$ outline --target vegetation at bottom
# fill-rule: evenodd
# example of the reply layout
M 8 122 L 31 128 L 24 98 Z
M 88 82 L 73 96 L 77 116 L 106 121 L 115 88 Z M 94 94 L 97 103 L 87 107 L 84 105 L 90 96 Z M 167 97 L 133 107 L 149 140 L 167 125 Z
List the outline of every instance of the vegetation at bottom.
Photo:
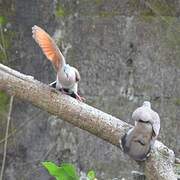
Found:
M 42 164 L 45 169 L 47 169 L 47 170 L 51 176 L 55 177 L 56 180 L 80 180 L 80 176 L 78 174 L 76 169 L 74 165 L 69 163 L 63 163 L 59 166 L 58 167 L 55 163 L 51 162 L 43 162 Z M 89 170 L 91 171 L 88 171 L 87 176 L 86 175 L 87 180 L 96 180 L 95 173 L 93 170 Z

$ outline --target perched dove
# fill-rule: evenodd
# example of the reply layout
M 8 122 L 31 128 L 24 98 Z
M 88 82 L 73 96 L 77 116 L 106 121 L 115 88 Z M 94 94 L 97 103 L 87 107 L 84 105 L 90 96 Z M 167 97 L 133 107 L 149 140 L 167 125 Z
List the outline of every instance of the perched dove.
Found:
M 125 153 L 126 153 L 135 160 L 140 161 L 141 161 L 145 160 L 150 151 L 151 148 L 158 136 L 160 129 L 160 120 L 159 116 L 156 112 L 151 109 L 151 105 L 149 101 L 145 101 L 142 106 L 138 108 L 133 112 L 132 116 L 132 120 L 135 121 L 135 126 L 127 132 L 127 133 L 122 139 L 122 146 Z
M 41 28 L 35 25 L 32 28 L 32 32 L 33 36 L 32 36 L 39 45 L 46 56 L 52 63 L 57 73 L 56 81 L 52 83 L 51 82 L 51 86 L 58 89 L 63 92 L 63 93 L 68 94 L 77 99 L 81 101 L 84 99 L 78 95 L 78 83 L 80 80 L 80 75 L 77 69 L 73 67 L 68 64 L 67 65 L 64 57 L 55 43 L 48 33 L 47 33 Z

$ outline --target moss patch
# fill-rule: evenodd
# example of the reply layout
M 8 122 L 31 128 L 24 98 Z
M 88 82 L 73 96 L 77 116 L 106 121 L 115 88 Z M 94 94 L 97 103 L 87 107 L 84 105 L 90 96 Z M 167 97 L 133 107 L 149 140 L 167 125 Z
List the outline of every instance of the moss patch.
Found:
M 113 12 L 105 11 L 100 11 L 98 15 L 100 16 L 98 17 L 112 17 L 117 15 L 120 13 L 117 11 L 111 11 Z
M 103 0 L 95 0 L 95 3 L 98 5 L 102 4 Z
M 175 104 L 178 106 L 180 106 L 180 98 L 178 98 L 175 100 Z
M 1 15 L 0 18 L 0 25 L 3 26 L 7 24 L 7 18 L 6 17 Z
M 78 5 L 68 3 L 63 5 L 62 4 L 59 0 L 58 1 L 56 5 L 56 8 L 55 13 L 56 17 L 66 17 L 71 15 L 75 13 L 76 11 L 76 7 L 78 6 L 82 7 L 86 6 L 90 6 L 95 8 L 92 9 L 96 9 L 97 8 L 93 6 L 101 7 L 100 6 L 106 3 L 104 0 L 80 0 L 78 1 Z M 83 16 L 88 16 L 93 17 L 91 16 L 108 17 L 112 17 L 120 14 L 118 10 L 104 10 L 101 8 L 100 8 L 101 10 L 97 11 L 93 11 L 94 13 L 93 14 L 91 9 L 91 11 L 82 11 L 81 7 L 79 11 L 77 13 Z
M 55 16 L 58 18 L 59 17 L 63 18 L 61 17 L 66 17 L 72 14 L 73 14 L 72 9 L 72 8 L 65 5 L 61 5 L 63 4 L 59 1 L 57 1 L 55 12 Z
M 64 17 L 66 14 L 65 8 L 63 7 L 58 3 L 58 6 L 57 4 L 55 15 L 58 17 Z
M 161 0 L 142 1 L 140 0 L 133 0 L 131 1 L 130 2 L 130 6 L 134 9 L 136 9 L 141 12 L 145 12 L 153 16 L 157 15 L 158 14 L 166 16 L 170 16 L 174 15 L 175 11 L 175 8 L 172 3 L 169 3 L 165 1 Z
M 163 47 L 167 48 L 172 49 L 172 51 L 179 48 L 180 44 L 180 24 L 177 16 L 176 15 L 176 11 L 177 11 L 174 3 L 172 3 L 160 0 L 144 1 L 137 0 L 133 0 L 130 4 L 132 6 L 130 6 L 133 10 L 138 12 L 140 21 L 148 24 L 152 24 L 152 26 L 156 25 L 156 28 L 151 28 L 149 29 L 149 33 L 155 34 L 159 34 L 160 37 L 161 35 L 161 42 Z M 179 51 L 177 49 L 176 51 L 176 59 L 179 59 L 180 55 Z M 176 61 L 176 63 L 179 68 L 179 61 Z
M 147 3 L 150 5 L 147 5 L 154 13 L 154 14 L 166 16 L 173 16 L 175 11 L 175 10 L 171 3 L 168 3 L 164 1 L 160 0 L 155 0 L 157 1 L 154 1 L 150 4 L 151 3 Z
M 175 16 L 175 11 L 176 13 L 175 6 L 174 8 L 173 3 L 169 3 L 162 0 L 160 0 L 144 1 L 145 2 L 138 0 L 132 0 L 130 3 L 130 7 L 134 10 L 132 11 L 137 10 L 139 13 L 139 17 L 145 21 L 150 22 L 148 21 L 152 21 L 155 18 L 161 18 L 162 20 L 166 18 L 166 17 Z

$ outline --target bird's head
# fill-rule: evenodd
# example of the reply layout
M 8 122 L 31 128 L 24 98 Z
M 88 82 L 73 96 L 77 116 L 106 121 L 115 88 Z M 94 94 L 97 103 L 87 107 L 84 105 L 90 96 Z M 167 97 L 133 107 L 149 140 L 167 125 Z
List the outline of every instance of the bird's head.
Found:
M 151 103 L 148 101 L 144 101 L 143 106 L 150 108 L 151 108 Z

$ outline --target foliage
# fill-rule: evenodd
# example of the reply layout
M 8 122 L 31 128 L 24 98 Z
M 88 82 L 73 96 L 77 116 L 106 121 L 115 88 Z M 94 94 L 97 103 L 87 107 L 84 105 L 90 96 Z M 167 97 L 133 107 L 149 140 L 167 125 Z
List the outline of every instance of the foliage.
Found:
M 8 49 L 10 49 L 12 40 L 15 34 L 15 33 L 7 28 L 8 20 L 5 16 L 0 15 L 0 62 L 5 63 L 3 64 L 7 64 L 8 56 Z
M 77 175 L 75 167 L 73 165 L 65 163 L 60 166 L 60 167 L 55 164 L 51 162 L 43 162 L 43 166 L 47 169 L 50 174 L 51 175 L 55 177 L 56 179 L 57 180 L 70 180 L 75 179 L 73 180 L 77 180 L 80 178 Z
M 89 179 L 90 180 L 94 180 L 95 178 L 95 172 L 91 170 L 90 170 L 87 175 L 87 176 Z
M 7 64 L 8 62 L 7 63 L 8 58 L 8 54 L 7 50 L 10 48 L 11 44 L 12 38 L 14 35 L 12 31 L 7 30 L 6 26 L 8 22 L 8 19 L 4 16 L 0 15 L 0 63 Z M 9 96 L 5 93 L 1 91 L 0 92 L 0 120 L 4 119 L 3 118 L 4 115 L 5 117 L 8 108 L 9 98 Z M 2 127 L 2 124 L 1 125 Z
M 7 18 L 4 16 L 0 16 L 0 26 L 4 26 L 7 22 Z
M 55 163 L 51 162 L 43 162 L 42 164 L 48 171 L 50 175 L 56 178 L 56 180 L 79 180 L 80 178 L 77 173 L 76 169 L 73 164 L 67 163 L 62 163 L 61 166 L 57 166 Z M 87 177 L 88 180 L 95 180 L 95 172 L 91 170 L 91 171 L 88 172 Z

